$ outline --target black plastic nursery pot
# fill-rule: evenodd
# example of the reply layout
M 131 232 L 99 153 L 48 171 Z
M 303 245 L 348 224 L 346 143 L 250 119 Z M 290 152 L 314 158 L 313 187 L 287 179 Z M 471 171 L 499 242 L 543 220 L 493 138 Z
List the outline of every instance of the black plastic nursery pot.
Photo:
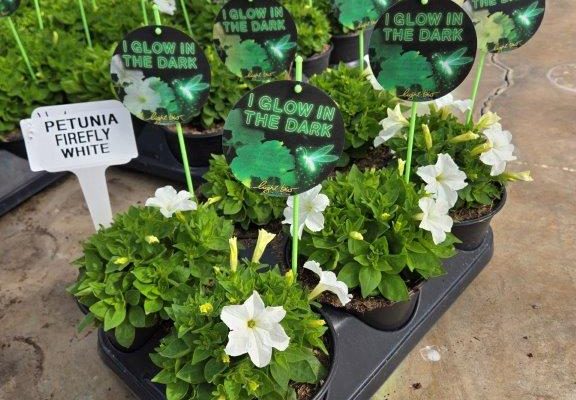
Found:
M 223 128 L 219 128 L 213 132 L 197 134 L 185 134 L 184 139 L 189 163 L 191 167 L 208 167 L 213 154 L 219 155 L 223 154 L 222 143 Z M 181 164 L 183 163 L 182 154 L 180 149 L 178 135 L 172 128 L 166 127 L 162 127 L 167 141 L 168 147 L 173 155 Z
M 151 339 L 155 334 L 161 330 L 162 324 L 163 323 L 159 322 L 154 325 L 150 327 L 144 328 L 135 328 L 135 337 L 133 342 L 131 346 L 125 347 L 119 343 L 116 339 L 115 334 L 115 329 L 112 329 L 106 332 L 102 331 L 111 345 L 116 349 L 121 352 L 130 353 L 134 352 L 144 347 Z
M 24 140 L 22 136 L 20 131 L 13 134 L 5 140 L 0 140 L 0 149 L 5 150 L 23 159 L 28 159 Z
M 353 32 L 355 33 L 340 35 L 335 35 L 332 37 L 333 49 L 330 60 L 330 64 L 348 63 L 358 61 L 359 51 L 359 40 L 360 32 Z M 364 29 L 365 55 L 368 54 L 369 46 L 368 46 L 374 27 L 374 26 Z
M 475 250 L 482 244 L 490 229 L 491 222 L 495 215 L 501 211 L 505 205 L 507 198 L 507 193 L 504 187 L 500 201 L 499 202 L 490 213 L 482 217 L 466 221 L 459 222 L 455 222 L 452 229 L 452 233 L 463 243 L 455 244 L 455 247 L 460 250 L 469 251 Z
M 331 43 L 322 53 L 315 54 L 305 59 L 303 63 L 303 74 L 308 77 L 312 77 L 313 76 L 321 73 L 326 70 L 329 66 L 331 57 L 334 47 Z
M 390 332 L 399 330 L 408 324 L 414 315 L 420 296 L 420 289 L 418 288 L 410 292 L 410 299 L 406 301 L 392 303 L 386 306 L 380 307 L 376 309 L 362 313 L 356 312 L 352 312 L 358 319 L 377 330 Z
M 493 254 L 493 236 L 490 231 L 476 251 L 460 252 L 452 258 L 443 262 L 448 274 L 425 282 L 411 320 L 404 327 L 392 332 L 388 332 L 377 330 L 350 314 L 331 307 L 324 307 L 323 314 L 326 320 L 333 330 L 333 340 L 332 363 L 330 373 L 321 391 L 316 394 L 315 400 L 369 400 L 407 355 L 466 288 L 487 265 Z M 164 387 L 150 381 L 158 371 L 147 355 L 153 351 L 165 333 L 159 332 L 140 350 L 130 353 L 120 352 L 112 346 L 101 330 L 98 339 L 99 353 L 105 364 L 119 376 L 140 400 L 165 400 Z

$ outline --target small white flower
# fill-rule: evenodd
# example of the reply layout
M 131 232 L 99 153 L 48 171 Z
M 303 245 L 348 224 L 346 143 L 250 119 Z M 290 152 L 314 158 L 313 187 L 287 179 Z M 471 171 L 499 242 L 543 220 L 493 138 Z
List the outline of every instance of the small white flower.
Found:
M 338 280 L 334 272 L 322 270 L 319 263 L 315 261 L 307 261 L 303 267 L 315 273 L 319 276 L 320 280 L 319 284 L 313 289 L 308 298 L 312 300 L 316 298 L 325 291 L 329 291 L 335 294 L 343 305 L 349 303 L 352 297 L 349 293 L 348 287 L 345 283 Z
M 467 112 L 472 106 L 472 100 L 456 100 L 451 92 L 450 93 L 438 99 L 429 102 L 425 102 L 419 103 L 417 109 L 418 115 L 425 115 L 429 113 L 429 109 L 430 105 L 434 105 L 436 109 L 440 110 L 444 108 L 448 108 L 452 110 L 457 110 L 462 113 Z
M 172 15 L 173 15 L 176 10 L 176 4 L 175 0 L 154 0 L 154 4 L 158 6 L 159 11 L 165 14 Z
M 387 118 L 381 121 L 382 129 L 378 137 L 375 138 L 374 142 L 374 146 L 377 147 L 381 145 L 390 139 L 398 135 L 401 130 L 405 127 L 409 126 L 409 122 L 403 115 L 401 111 L 400 104 L 397 104 L 395 108 L 393 109 L 388 108 L 387 113 L 388 114 Z
M 515 147 L 511 142 L 513 137 L 509 131 L 503 131 L 500 123 L 495 123 L 490 128 L 486 129 L 483 133 L 486 137 L 491 148 L 480 156 L 480 160 L 487 165 L 492 166 L 491 172 L 491 176 L 497 176 L 502 174 L 506 168 L 507 162 L 516 160 L 517 158 L 513 155 Z
M 319 185 L 306 192 L 299 195 L 300 200 L 299 211 L 299 219 L 298 234 L 301 239 L 304 227 L 306 227 L 313 232 L 320 232 L 324 227 L 324 218 L 323 213 L 329 204 L 329 200 L 327 196 L 319 193 L 323 186 Z M 287 206 L 284 211 L 285 220 L 282 223 L 291 225 L 291 232 L 293 232 L 294 197 L 290 196 L 287 201 Z
M 283 307 L 266 307 L 258 292 L 254 291 L 251 297 L 246 300 L 243 305 L 232 305 L 223 307 L 220 317 L 230 330 L 228 338 L 228 343 L 225 349 L 226 354 L 233 357 L 248 354 L 255 367 L 262 368 L 270 364 L 273 348 L 283 351 L 288 348 L 290 340 L 280 323 L 284 319 L 286 312 Z
M 435 200 L 431 198 L 425 197 L 419 200 L 419 206 L 423 213 L 422 220 L 419 226 L 421 228 L 432 233 L 434 244 L 440 244 L 446 240 L 447 233 L 451 232 L 453 224 L 453 220 L 448 214 L 450 207 L 443 199 Z
M 436 164 L 418 168 L 417 173 L 426 184 L 425 190 L 435 198 L 444 200 L 451 207 L 456 204 L 458 197 L 457 192 L 468 185 L 465 181 L 467 177 L 465 173 L 460 170 L 458 166 L 448 154 L 439 154 Z
M 155 193 L 155 197 L 148 199 L 145 204 L 148 207 L 154 207 L 159 208 L 161 213 L 167 218 L 170 218 L 175 212 L 182 211 L 189 211 L 197 209 L 197 204 L 192 200 L 189 192 L 183 190 L 178 192 L 171 186 L 167 186 L 162 188 L 157 189 Z
M 125 88 L 125 95 L 123 102 L 126 108 L 133 114 L 140 117 L 144 111 L 154 112 L 159 108 L 162 103 L 162 99 L 159 93 L 150 87 L 150 78 L 144 81 L 136 81 Z
M 143 81 L 145 77 L 142 71 L 138 70 L 134 70 L 126 69 L 122 60 L 121 55 L 117 54 L 112 58 L 111 65 L 111 73 L 117 76 L 118 81 L 117 83 L 122 86 L 127 86 L 139 82 Z

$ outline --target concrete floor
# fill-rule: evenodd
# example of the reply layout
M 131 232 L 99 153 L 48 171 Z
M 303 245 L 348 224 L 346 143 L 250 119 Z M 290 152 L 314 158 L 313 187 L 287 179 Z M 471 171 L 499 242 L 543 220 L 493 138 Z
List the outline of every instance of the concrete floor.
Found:
M 576 62 L 575 26 L 576 11 L 572 0 L 549 0 L 545 22 L 538 36 L 523 48 L 497 58 L 487 66 L 481 95 L 486 107 L 499 113 L 506 128 L 513 132 L 521 161 L 512 166 L 518 170 L 531 169 L 536 182 L 512 186 L 508 204 L 493 224 L 496 235 L 496 254 L 488 267 L 419 344 L 374 398 L 378 400 L 576 400 L 576 250 L 573 243 L 576 237 L 576 143 L 573 123 L 576 111 L 576 66 L 557 70 L 552 74 L 565 89 L 549 81 L 548 74 L 553 67 Z M 94 331 L 76 334 L 75 327 L 82 316 L 64 289 L 74 281 L 76 272 L 68 263 L 80 254 L 80 241 L 90 235 L 93 229 L 76 179 L 68 178 L 25 203 L 21 207 L 0 219 L 0 400 L 56 399 L 95 400 L 132 398 L 126 387 L 99 361 Z M 121 211 L 138 201 L 143 201 L 165 182 L 139 174 L 113 169 L 108 174 L 114 211 Z M 426 346 L 438 346 L 442 360 L 434 363 L 424 360 L 418 351 Z

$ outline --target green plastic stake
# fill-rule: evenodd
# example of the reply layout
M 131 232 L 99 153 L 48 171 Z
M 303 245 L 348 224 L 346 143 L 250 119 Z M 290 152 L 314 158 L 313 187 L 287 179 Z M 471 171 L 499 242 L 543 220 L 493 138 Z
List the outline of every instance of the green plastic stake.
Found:
M 83 25 L 87 42 L 89 48 L 92 48 L 92 43 L 89 29 L 85 12 L 83 0 L 78 0 L 78 3 L 81 15 Z
M 144 24 L 145 25 L 149 25 L 148 15 L 147 11 L 146 0 L 141 0 L 141 7 Z
M 195 198 L 194 192 L 194 188 L 190 170 L 189 162 L 184 138 L 183 131 L 181 123 L 177 123 L 176 126 L 180 149 L 183 162 L 184 170 L 187 182 L 188 190 L 193 198 Z
M 20 51 L 28 69 L 30 75 L 33 81 L 37 82 L 36 77 L 31 65 L 26 51 L 21 41 L 20 37 L 12 20 L 8 15 L 7 20 L 8 24 L 16 41 Z
M 474 112 L 474 108 L 477 98 L 479 87 L 481 80 L 487 54 L 487 51 L 481 49 L 481 54 L 479 59 L 479 63 L 474 83 L 472 94 L 472 102 L 470 110 L 468 111 L 467 122 L 469 126 L 472 121 Z
M 293 210 L 293 215 L 292 238 L 292 270 L 296 276 L 298 271 L 299 233 L 299 211 L 300 199 L 298 194 L 294 195 Z M 303 81 L 303 59 L 301 56 L 297 56 L 295 60 L 296 65 L 295 80 L 299 82 Z M 302 93 L 302 85 L 297 85 L 295 89 L 296 93 Z
M 98 9 L 97 0 L 91 0 L 92 6 L 94 10 L 97 10 Z
M 365 51 L 364 34 L 364 28 L 362 28 L 360 32 L 359 39 L 359 66 L 362 71 L 364 70 L 364 55 Z
M 411 114 L 410 127 L 408 139 L 408 143 L 407 156 L 405 170 L 405 179 L 406 183 L 410 183 L 412 161 L 412 157 L 414 142 L 415 129 L 417 113 L 417 103 L 413 101 L 412 105 Z
M 43 20 L 42 18 L 41 11 L 39 3 L 39 0 L 34 0 L 35 9 L 38 21 L 39 26 L 42 31 L 44 28 Z
M 153 6 L 153 9 L 155 24 L 159 26 L 162 25 L 161 18 L 158 6 L 155 3 Z M 160 32 L 158 27 L 156 31 L 157 34 L 161 34 L 161 29 Z
M 185 0 L 180 0 L 181 6 L 183 13 L 186 25 L 190 36 L 192 37 L 192 30 L 190 22 L 190 18 L 186 7 Z

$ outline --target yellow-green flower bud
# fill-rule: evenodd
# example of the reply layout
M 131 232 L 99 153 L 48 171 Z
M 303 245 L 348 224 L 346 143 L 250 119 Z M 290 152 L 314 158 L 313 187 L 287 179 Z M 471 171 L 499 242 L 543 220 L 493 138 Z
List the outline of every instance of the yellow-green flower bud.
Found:
M 59 40 L 59 35 L 57 31 L 53 31 L 52 34 L 52 42 L 55 47 L 58 44 Z
M 523 171 L 521 172 L 505 172 L 503 176 L 505 180 L 512 182 L 519 181 L 530 182 L 534 181 L 534 180 L 531 175 L 531 171 Z
M 433 139 L 429 128 L 427 124 L 422 124 L 422 128 L 426 146 L 427 150 L 430 150 L 433 146 Z
M 182 212 L 178 211 L 175 214 L 178 220 L 183 223 L 186 223 L 186 221 L 185 217 Z
M 479 138 L 479 135 L 471 131 L 467 132 L 467 133 L 456 136 L 450 139 L 449 138 L 449 142 L 454 144 L 467 142 L 470 141 L 475 140 Z
M 205 303 L 201 305 L 200 304 L 199 309 L 201 314 L 206 315 L 207 315 L 213 312 L 214 308 L 212 304 L 210 303 Z
M 490 143 L 488 142 L 485 143 L 477 146 L 471 151 L 471 156 L 474 156 L 482 154 L 487 151 L 489 151 L 492 147 Z
M 488 112 L 482 116 L 474 128 L 478 131 L 482 131 L 499 122 L 501 118 L 495 113 L 491 112 Z
M 252 258 L 252 262 L 259 263 L 261 258 L 264 253 L 267 246 L 276 236 L 275 234 L 272 234 L 263 229 L 259 230 L 259 234 L 254 252 Z
M 392 215 L 388 213 L 384 213 L 380 215 L 380 219 L 383 221 L 386 221 L 390 220 L 391 216 Z
M 129 258 L 127 257 L 118 257 L 114 262 L 114 264 L 119 265 L 127 264 L 129 262 Z
M 293 270 L 289 270 L 285 275 L 285 278 L 288 286 L 290 286 L 294 283 L 295 279 Z
M 404 174 L 405 169 L 406 161 L 405 161 L 400 158 L 398 160 L 398 170 L 400 175 L 403 176 Z
M 159 243 L 159 239 L 155 236 L 153 235 L 149 235 L 145 237 L 145 241 L 149 244 L 157 244 Z
M 216 203 L 222 200 L 222 197 L 220 196 L 213 196 L 215 197 L 211 197 L 205 202 L 206 206 L 208 206 Z
M 349 233 L 349 237 L 354 240 L 363 241 L 364 239 L 363 235 L 359 232 L 355 231 Z
M 228 354 L 224 353 L 223 352 L 222 358 L 221 358 L 223 363 L 225 364 L 229 364 L 230 362 L 230 358 Z
M 309 322 L 307 325 L 311 328 L 318 328 L 326 325 L 326 324 L 325 320 L 319 319 L 318 320 L 314 320 Z
M 232 237 L 234 238 L 229 239 L 230 251 L 230 267 L 233 272 L 236 272 L 238 265 L 238 254 L 237 237 Z
M 256 382 L 251 380 L 248 383 L 248 387 L 251 392 L 254 393 L 256 392 L 260 385 Z

